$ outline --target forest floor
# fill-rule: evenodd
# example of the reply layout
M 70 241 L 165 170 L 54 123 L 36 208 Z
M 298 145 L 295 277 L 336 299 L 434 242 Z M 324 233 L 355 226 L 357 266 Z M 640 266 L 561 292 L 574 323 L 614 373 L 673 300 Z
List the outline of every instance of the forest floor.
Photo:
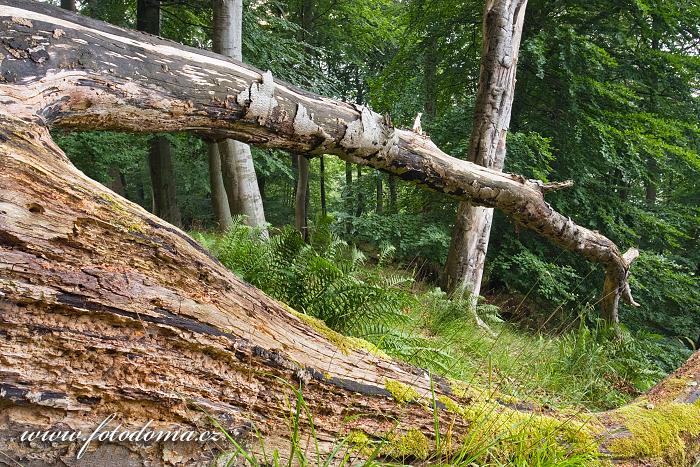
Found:
M 623 340 L 613 338 L 612 331 L 586 319 L 561 320 L 559 309 L 551 310 L 538 319 L 537 328 L 505 321 L 502 316 L 518 316 L 526 308 L 529 314 L 535 307 L 527 298 L 506 293 L 488 297 L 491 303 L 502 303 L 501 307 L 480 301 L 476 312 L 489 328 L 479 325 L 470 313 L 467 299 L 452 299 L 433 285 L 416 279 L 413 272 L 391 262 L 391 248 L 381 252 L 370 262 L 362 252 L 324 231 L 313 237 L 309 246 L 290 228 L 275 233 L 270 242 L 261 241 L 255 232 L 240 224 L 224 235 L 197 231 L 192 235 L 206 246 L 227 266 L 246 280 L 299 312 L 323 320 L 333 331 L 367 340 L 388 355 L 474 387 L 485 388 L 491 393 L 546 407 L 585 411 L 605 410 L 623 405 L 651 387 L 666 375 L 660 368 L 649 364 L 662 349 L 657 339 L 623 330 Z

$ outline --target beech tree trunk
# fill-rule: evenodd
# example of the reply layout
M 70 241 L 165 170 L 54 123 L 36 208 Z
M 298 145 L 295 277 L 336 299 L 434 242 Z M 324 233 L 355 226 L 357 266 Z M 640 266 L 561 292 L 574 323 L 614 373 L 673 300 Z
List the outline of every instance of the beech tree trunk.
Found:
M 247 224 L 260 229 L 263 236 L 267 237 L 267 227 L 262 200 L 250 148 L 247 144 L 237 141 L 228 139 L 219 143 L 219 151 L 226 166 L 225 177 L 235 179 L 228 181 L 227 188 L 232 191 L 237 190 L 235 209 L 243 215 Z M 242 27 L 243 5 L 242 0 L 214 0 L 213 4 L 214 16 L 214 51 L 237 60 L 242 61 Z
M 76 12 L 76 4 L 75 0 L 61 0 L 61 8 L 65 9 L 69 11 Z
M 177 203 L 176 190 L 176 182 L 170 144 L 169 140 L 164 136 L 156 136 L 151 140 L 148 157 L 148 161 L 152 190 L 152 213 L 172 224 L 180 227 L 182 224 L 180 211 Z
M 304 241 L 308 241 L 308 217 L 307 213 L 309 177 L 309 159 L 301 154 L 297 156 L 297 182 L 295 194 L 295 227 L 301 234 Z
M 222 173 L 222 163 L 217 143 L 208 143 L 208 158 L 210 182 L 213 211 L 218 230 L 225 231 L 229 229 L 232 225 L 232 215 L 227 196 Z
M 151 139 L 149 146 L 148 162 L 152 191 L 152 212 L 168 222 L 177 226 L 181 226 L 181 216 L 177 202 L 176 191 L 176 181 L 172 159 L 170 143 L 165 136 L 156 136 Z M 160 0 L 137 0 L 137 29 L 155 35 L 160 35 Z
M 349 216 L 351 216 L 353 212 L 353 197 L 352 178 L 353 180 L 352 171 L 352 164 L 349 162 L 345 162 L 345 209 Z M 346 223 L 346 234 L 350 235 L 352 228 L 352 223 L 349 217 Z
M 398 212 L 397 205 L 397 192 L 396 179 L 394 175 L 390 174 L 388 178 L 389 192 L 389 210 L 392 214 Z
M 319 164 L 320 192 L 321 214 L 324 219 L 327 215 L 326 195 L 325 180 L 325 169 L 324 158 L 322 154 L 319 159 Z
M 519 47 L 527 0 L 488 0 L 484 14 L 483 33 L 484 41 L 480 77 L 475 106 L 475 112 L 468 157 L 471 162 L 493 169 L 502 170 L 505 163 L 507 130 L 509 126 L 515 87 Z M 480 292 L 494 209 L 462 201 L 458 208 L 444 276 L 444 286 L 449 293 L 460 295 L 468 291 L 474 307 Z
M 116 413 L 122 426 L 137 429 L 152 418 L 154 429 L 212 429 L 213 418 L 251 451 L 288 452 L 290 410 L 296 397 L 291 388 L 301 384 L 316 436 L 299 440 L 312 462 L 354 429 L 376 438 L 399 436 L 411 429 L 425 434 L 428 449 L 435 444 L 434 417 L 426 406 L 432 399 L 431 380 L 424 371 L 366 351 L 273 300 L 236 277 L 183 232 L 86 177 L 74 167 L 50 137 L 49 128 L 154 132 L 192 131 L 213 139 L 234 138 L 262 146 L 313 155 L 334 154 L 347 161 L 379 169 L 454 197 L 501 209 L 523 226 L 606 267 L 606 289 L 616 297 L 631 299 L 626 277 L 636 250 L 624 254 L 606 237 L 577 225 L 544 202 L 545 185 L 447 156 L 425 137 L 394 128 L 372 111 L 301 91 L 247 66 L 218 55 L 116 27 L 27 0 L 0 0 L 0 77 L 0 310 L 0 453 L 23 465 L 75 465 L 76 443 L 20 441 L 25 430 L 79 429 L 89 433 L 108 415 Z M 93 443 L 81 465 L 205 465 L 222 451 L 232 451 L 231 443 L 163 442 L 143 445 L 117 440 Z M 676 375 L 685 384 L 670 379 L 646 395 L 650 403 L 695 415 L 700 394 L 700 354 L 696 353 Z M 469 419 L 454 412 L 454 403 L 467 408 L 475 399 L 434 376 L 438 419 L 457 447 L 469 428 Z M 640 437 L 621 410 L 593 416 L 602 453 L 619 441 Z M 666 454 L 690 459 L 697 448 L 698 432 L 692 427 L 679 427 L 678 440 L 650 458 L 653 463 Z M 569 422 L 571 415 L 496 401 L 496 412 L 551 417 Z M 413 389 L 407 402 L 397 402 L 396 381 Z M 650 456 L 634 453 L 630 462 Z
M 364 194 L 361 186 L 362 174 L 362 165 L 357 165 L 356 180 L 356 190 L 353 191 L 356 193 L 356 206 L 355 217 L 360 217 L 364 211 Z
M 383 183 L 381 173 L 376 173 L 376 206 L 375 210 L 377 214 L 382 214 L 384 211 L 384 202 Z
M 297 173 L 295 197 L 295 225 L 301 234 L 305 241 L 308 240 L 308 217 L 309 195 L 309 171 L 310 167 L 308 159 L 299 153 L 296 157 L 297 167 Z M 311 29 L 313 25 L 313 5 L 312 0 L 301 0 L 301 8 L 299 20 L 301 28 L 300 35 L 305 44 L 310 44 L 311 40 Z M 309 47 L 305 47 L 305 53 L 309 58 L 312 51 Z

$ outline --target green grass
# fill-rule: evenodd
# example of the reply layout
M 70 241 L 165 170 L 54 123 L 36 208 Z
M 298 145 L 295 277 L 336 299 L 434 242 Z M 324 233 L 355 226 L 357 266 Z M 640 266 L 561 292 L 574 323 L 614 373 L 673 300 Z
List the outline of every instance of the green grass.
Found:
M 424 406 L 426 413 L 434 418 L 434 432 L 426 434 L 414 428 L 395 429 L 385 433 L 367 433 L 356 428 L 337 439 L 330 449 L 323 452 L 319 447 L 312 413 L 304 399 L 302 389 L 285 382 L 291 392 L 293 401 L 289 408 L 289 425 L 288 448 L 278 448 L 271 452 L 267 450 L 263 436 L 255 429 L 255 439 L 246 444 L 229 433 L 212 417 L 212 422 L 225 436 L 228 447 L 218 457 L 215 466 L 247 465 L 252 467 L 271 466 L 359 466 L 368 467 L 413 465 L 466 467 L 479 466 L 585 466 L 606 465 L 606 460 L 598 453 L 596 440 L 583 422 L 562 422 L 547 416 L 526 414 L 508 409 L 484 399 L 468 407 L 463 407 L 440 395 L 440 403 L 446 405 L 449 411 L 470 421 L 470 430 L 461 440 L 453 439 L 450 428 L 440 424 L 437 396 L 433 390 L 431 403 Z
M 261 240 L 259 234 L 238 222 L 227 234 L 194 233 L 194 237 L 208 248 L 227 266 L 246 280 L 289 306 L 345 350 L 361 347 L 412 363 L 454 380 L 454 392 L 479 390 L 478 399 L 497 408 L 496 424 L 507 424 L 498 414 L 512 405 L 552 406 L 576 415 L 591 410 L 612 408 L 627 402 L 662 378 L 664 374 L 654 362 L 661 351 L 655 336 L 625 331 L 621 340 L 609 329 L 581 319 L 544 331 L 523 330 L 499 319 L 497 307 L 480 304 L 476 312 L 490 325 L 491 333 L 480 327 L 468 312 L 468 298 L 450 299 L 442 292 L 415 281 L 410 271 L 401 271 L 390 265 L 392 249 L 387 247 L 370 265 L 361 251 L 335 238 L 321 225 L 314 233 L 310 244 L 305 244 L 294 230 L 289 228 L 274 232 L 270 242 Z M 439 436 L 434 440 L 426 454 L 425 442 L 414 433 L 380 436 L 355 431 L 339 441 L 329 463 L 344 465 L 352 459 L 352 444 L 362 440 L 363 455 L 377 451 L 366 465 L 377 465 L 376 457 L 401 457 L 411 443 L 420 445 L 418 458 L 430 459 L 433 465 L 469 465 L 474 462 L 496 465 L 589 465 L 594 455 L 589 451 L 563 451 L 556 435 L 542 434 L 535 430 L 508 430 L 484 440 L 483 431 L 477 444 L 466 444 L 442 459 Z M 495 423 L 480 417 L 470 421 L 474 426 L 472 433 L 479 434 L 478 424 Z M 291 446 L 289 454 L 302 466 L 306 461 Z M 249 465 L 277 465 L 274 457 Z M 290 434 L 292 445 L 299 434 Z
M 197 232 L 193 236 L 208 248 L 228 267 L 249 282 L 303 314 L 320 319 L 333 331 L 369 341 L 381 351 L 395 358 L 415 364 L 436 373 L 513 396 L 559 407 L 584 407 L 588 409 L 607 409 L 621 405 L 659 381 L 665 375 L 653 362 L 660 352 L 655 335 L 623 332 L 623 339 L 616 339 L 611 330 L 579 320 L 542 332 L 523 330 L 498 318 L 498 308 L 480 304 L 477 313 L 491 326 L 492 334 L 477 326 L 467 311 L 469 299 L 450 299 L 440 291 L 415 282 L 411 273 L 389 266 L 392 251 L 387 247 L 370 266 L 362 252 L 332 236 L 323 224 L 314 231 L 310 245 L 305 244 L 294 230 L 288 228 L 277 231 L 269 242 L 262 241 L 256 233 L 238 221 L 226 235 Z

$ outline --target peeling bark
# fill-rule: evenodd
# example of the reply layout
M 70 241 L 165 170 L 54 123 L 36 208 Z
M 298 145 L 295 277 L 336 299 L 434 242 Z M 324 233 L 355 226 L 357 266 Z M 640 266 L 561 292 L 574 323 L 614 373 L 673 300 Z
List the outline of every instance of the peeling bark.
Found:
M 116 412 L 124 427 L 137 428 L 150 418 L 158 429 L 207 429 L 212 416 L 250 450 L 259 449 L 258 432 L 268 451 L 288 449 L 290 386 L 303 383 L 304 397 L 312 413 L 320 453 L 329 453 L 336 440 L 356 428 L 376 436 L 416 429 L 433 441 L 434 418 L 422 403 L 431 399 L 431 381 L 425 371 L 327 340 L 328 333 L 298 316 L 232 274 L 184 233 L 83 175 L 50 138 L 48 127 L 142 131 L 193 131 L 214 139 L 233 137 L 263 146 L 313 154 L 335 154 L 348 161 L 371 166 L 456 197 L 503 209 L 523 224 L 625 276 L 634 253 L 621 255 L 612 242 L 569 221 L 546 205 L 539 184 L 446 156 L 426 138 L 390 127 L 375 113 L 300 91 L 229 59 L 69 14 L 47 5 L 20 0 L 0 0 L 0 51 L 5 58 L 0 65 L 0 307 L 0 451 L 23 465 L 75 465 L 76 443 L 21 443 L 19 436 L 24 430 L 81 429 L 89 432 L 108 415 Z M 94 443 L 82 465 L 207 465 L 218 453 L 232 449 L 229 444 L 161 443 L 143 446 L 124 442 Z M 666 382 L 648 396 L 660 398 L 673 385 L 675 401 L 686 404 L 697 400 L 700 358 L 698 353 L 678 373 L 697 384 L 681 388 Z M 607 429 L 600 437 L 601 449 L 624 434 L 625 425 L 614 412 L 595 416 Z M 438 405 L 441 427 L 449 427 L 456 444 L 468 431 L 468 421 Z M 323 133 L 296 134 L 293 117 L 301 102 Z M 447 381 L 434 377 L 436 394 L 468 407 L 472 398 L 458 395 Z M 399 404 L 386 387 L 391 380 L 410 386 L 418 399 Z M 568 419 L 548 409 L 514 409 Z M 625 277 L 610 275 L 613 288 L 625 286 Z M 313 440 L 307 452 L 314 462 Z

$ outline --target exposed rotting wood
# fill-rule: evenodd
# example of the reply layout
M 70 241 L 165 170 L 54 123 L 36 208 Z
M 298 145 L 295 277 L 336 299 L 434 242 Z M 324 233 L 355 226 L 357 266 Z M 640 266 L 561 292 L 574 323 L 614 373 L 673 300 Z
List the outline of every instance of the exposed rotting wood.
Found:
M 0 252 L 0 450 L 30 466 L 73 461 L 76 445 L 18 442 L 20 432 L 29 429 L 92 429 L 107 415 L 118 412 L 124 425 L 138 427 L 151 417 L 158 427 L 210 427 L 208 413 L 254 450 L 257 429 L 270 450 L 288 447 L 288 420 L 291 391 L 282 381 L 305 380 L 304 396 L 313 413 L 320 450 L 327 452 L 336 440 L 357 427 L 372 435 L 415 428 L 432 438 L 433 417 L 420 402 L 396 403 L 387 387 L 388 380 L 406 384 L 424 400 L 431 398 L 430 379 L 424 371 L 359 350 L 339 349 L 320 332 L 227 270 L 185 234 L 79 173 L 50 138 L 48 126 L 149 131 L 192 130 L 213 138 L 232 137 L 261 145 L 314 154 L 328 153 L 388 171 L 446 193 L 504 209 L 526 225 L 551 237 L 563 225 L 558 244 L 577 249 L 595 260 L 627 274 L 627 259 L 605 237 L 581 228 L 551 210 L 543 200 L 540 185 L 448 157 L 421 135 L 390 128 L 376 113 L 302 92 L 242 65 L 207 52 L 187 48 L 147 35 L 122 30 L 39 3 L 0 0 L 0 53 L 5 54 L 0 70 Z M 162 465 L 207 463 L 222 447 L 183 443 L 148 445 L 99 443 L 86 459 L 87 465 Z M 468 422 L 448 411 L 444 403 L 439 405 L 440 423 L 458 437 L 466 433 Z M 448 382 L 436 377 L 436 394 L 468 406 L 470 399 L 453 393 Z M 294 130 L 294 114 L 302 102 L 306 113 L 303 135 Z M 25 51 L 43 46 L 47 56 L 40 63 Z M 309 127 L 307 117 L 323 131 Z M 685 367 L 696 369 L 697 358 Z

